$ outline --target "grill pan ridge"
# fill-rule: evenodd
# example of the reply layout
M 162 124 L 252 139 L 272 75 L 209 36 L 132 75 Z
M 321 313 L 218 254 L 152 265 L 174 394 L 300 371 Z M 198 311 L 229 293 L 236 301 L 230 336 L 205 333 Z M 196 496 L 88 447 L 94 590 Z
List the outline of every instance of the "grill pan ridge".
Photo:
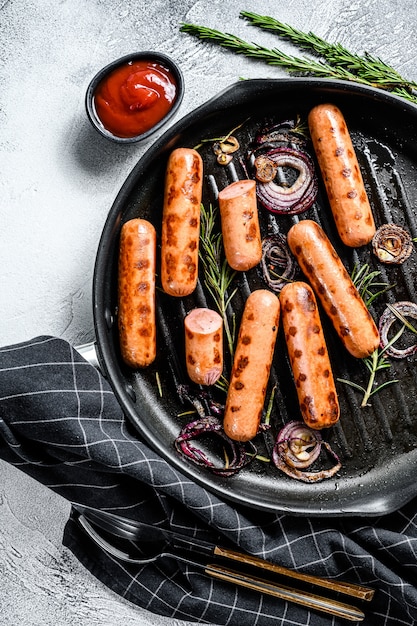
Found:
M 245 80 L 233 86 L 177 123 L 158 140 L 140 160 L 127 179 L 109 212 L 98 250 L 94 278 L 94 316 L 98 349 L 102 366 L 123 408 L 130 426 L 176 468 L 221 497 L 266 511 L 279 511 L 315 516 L 379 515 L 396 509 L 417 494 L 415 471 L 417 463 L 417 375 L 414 358 L 390 361 L 390 368 L 377 373 L 378 384 L 395 379 L 400 380 L 371 396 L 370 406 L 360 408 L 361 394 L 349 385 L 337 381 L 341 415 L 339 423 L 323 434 L 343 463 L 337 477 L 313 484 L 301 483 L 284 475 L 271 465 L 256 460 L 234 477 L 221 477 L 184 459 L 174 450 L 173 443 L 180 430 L 191 418 L 183 415 L 192 406 L 181 400 L 181 385 L 190 385 L 184 367 L 183 320 L 187 312 L 198 306 L 214 306 L 201 275 L 196 292 L 187 298 L 171 298 L 158 289 L 158 355 L 154 364 L 145 370 L 134 372 L 123 366 L 118 348 L 117 323 L 117 268 L 118 240 L 121 224 L 138 215 L 152 221 L 160 233 L 164 175 L 167 158 L 173 148 L 181 146 L 193 147 L 205 139 L 224 136 L 241 123 L 235 134 L 243 148 L 228 167 L 216 165 L 211 142 L 199 147 L 205 166 L 204 205 L 216 205 L 218 190 L 247 174 L 241 160 L 260 126 L 267 118 L 279 122 L 299 115 L 305 120 L 311 107 L 320 102 L 332 102 L 342 109 L 352 136 L 377 226 L 387 222 L 397 222 L 417 238 L 417 153 L 416 148 L 417 108 L 395 97 L 372 89 L 347 83 L 311 79 Z M 349 271 L 357 264 L 369 263 L 370 267 L 380 272 L 379 281 L 395 286 L 373 302 L 371 312 L 377 321 L 387 303 L 402 300 L 417 301 L 416 280 L 417 251 L 401 266 L 382 265 L 372 254 L 370 246 L 353 250 L 345 248 L 337 236 L 322 183 L 313 208 L 298 216 L 274 216 L 260 208 L 261 234 L 284 233 L 299 219 L 314 219 L 324 228 Z M 256 438 L 260 454 L 269 456 L 277 432 L 289 419 L 301 419 L 281 329 L 278 337 L 270 383 L 276 390 L 270 430 Z M 322 318 L 335 378 L 349 380 L 366 387 L 369 376 L 364 364 L 347 353 L 322 313 Z M 246 297 L 254 288 L 265 287 L 259 267 L 238 275 L 233 286 L 239 288 L 227 313 L 238 326 Z M 230 359 L 226 353 L 226 367 L 230 369 Z

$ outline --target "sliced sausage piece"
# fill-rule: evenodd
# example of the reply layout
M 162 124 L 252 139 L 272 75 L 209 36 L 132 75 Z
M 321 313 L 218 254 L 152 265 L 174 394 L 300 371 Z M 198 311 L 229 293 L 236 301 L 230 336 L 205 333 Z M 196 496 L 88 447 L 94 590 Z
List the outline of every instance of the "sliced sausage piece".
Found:
M 331 209 L 339 235 L 344 244 L 351 247 L 363 246 L 371 241 L 375 233 L 375 225 L 372 211 L 364 185 L 361 171 L 348 129 L 343 115 L 339 108 L 332 104 L 320 104 L 311 110 L 308 117 L 308 121 L 311 137 L 327 193 Z
M 321 227 L 315 222 L 311 220 L 303 220 L 291 227 L 287 235 L 288 243 L 302 270 L 312 286 L 315 293 L 333 324 L 335 329 L 347 350 L 355 357 L 364 358 L 370 355 L 379 345 L 379 332 L 365 304 L 333 246 Z
M 198 261 L 200 226 L 200 211 L 202 196 L 203 172 L 203 165 L 202 158 L 196 150 L 187 148 L 178 148 L 171 153 L 168 162 L 166 171 L 162 222 L 161 245 L 161 281 L 163 290 L 170 295 L 180 297 L 188 295 L 193 292 L 196 286 L 198 277 Z
M 142 368 L 151 364 L 156 356 L 155 288 L 156 240 L 156 231 L 151 223 L 146 220 L 138 218 L 128 221 L 123 225 L 121 230 L 118 273 L 118 323 L 121 354 L 126 364 L 133 368 Z
M 338 421 L 340 412 L 336 389 L 329 356 L 314 292 L 307 283 L 300 281 L 285 284 L 280 294 L 281 315 L 286 343 L 294 379 L 302 417 L 307 426 L 314 429 L 322 429 L 332 426 Z
M 225 432 L 231 439 L 239 441 L 248 441 L 257 435 L 262 415 L 278 330 L 280 311 L 280 305 L 278 297 L 268 290 L 260 289 L 251 293 L 246 302 L 241 321 L 227 397 L 223 424 Z
M 189 312 L 184 320 L 185 336 L 185 348 L 187 372 L 191 380 L 197 384 L 206 385 L 213 385 L 221 376 L 223 369 L 223 322 L 222 318 L 216 311 L 206 308 L 196 308 Z
M 235 181 L 220 191 L 218 196 L 224 249 L 228 264 L 237 271 L 246 271 L 256 266 L 262 258 L 262 248 L 256 194 L 256 184 L 254 180 Z

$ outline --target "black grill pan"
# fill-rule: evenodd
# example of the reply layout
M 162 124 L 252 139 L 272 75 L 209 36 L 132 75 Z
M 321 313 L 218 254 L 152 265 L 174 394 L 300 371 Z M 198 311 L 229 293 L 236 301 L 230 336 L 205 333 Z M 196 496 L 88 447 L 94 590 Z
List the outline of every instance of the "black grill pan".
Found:
M 298 116 L 305 120 L 311 107 L 321 102 L 333 102 L 344 113 L 357 153 L 377 225 L 395 221 L 417 238 L 417 107 L 385 92 L 346 82 L 297 78 L 289 79 L 241 81 L 183 118 L 153 144 L 130 173 L 109 212 L 98 248 L 94 278 L 94 315 L 97 345 L 101 364 L 132 428 L 177 469 L 222 498 L 264 510 L 323 516 L 380 515 L 397 509 L 417 494 L 417 380 L 416 357 L 392 362 L 391 367 L 377 374 L 378 384 L 390 379 L 400 380 L 372 396 L 370 407 L 360 408 L 361 396 L 353 387 L 337 382 L 341 413 L 340 423 L 324 435 L 342 462 L 342 468 L 336 477 L 312 484 L 301 483 L 284 475 L 270 464 L 256 461 L 233 477 L 220 477 L 179 456 L 172 443 L 190 417 L 180 417 L 190 406 L 182 402 L 178 389 L 181 384 L 189 385 L 183 363 L 183 318 L 192 307 L 212 304 L 202 279 L 194 295 L 183 299 L 172 299 L 158 290 L 158 354 L 155 363 L 146 370 L 135 372 L 125 367 L 120 358 L 117 328 L 117 259 L 120 227 L 124 221 L 139 216 L 149 219 L 160 233 L 164 173 L 169 153 L 178 146 L 196 147 L 202 140 L 223 136 L 239 125 L 235 133 L 243 149 L 250 144 L 257 129 L 266 119 L 278 122 Z M 337 236 L 322 185 L 316 203 L 309 211 L 297 217 L 273 217 L 261 209 L 261 227 L 264 234 L 274 231 L 286 233 L 295 220 L 309 218 L 320 223 L 331 239 L 349 271 L 359 262 L 381 272 L 380 281 L 396 285 L 373 303 L 371 311 L 377 321 L 387 302 L 402 300 L 416 301 L 416 252 L 401 266 L 385 266 L 377 262 L 369 246 L 354 250 L 345 248 Z M 300 416 L 281 331 L 270 382 L 278 384 L 271 431 L 257 439 L 260 454 L 269 454 L 274 437 L 284 422 Z M 238 154 L 228 168 L 216 165 L 210 142 L 201 147 L 205 167 L 204 204 L 215 203 L 217 190 L 245 174 Z M 332 329 L 323 317 L 335 377 L 366 385 L 369 377 L 364 365 L 345 351 Z M 232 311 L 238 323 L 246 295 L 255 288 L 265 286 L 258 268 L 239 276 Z

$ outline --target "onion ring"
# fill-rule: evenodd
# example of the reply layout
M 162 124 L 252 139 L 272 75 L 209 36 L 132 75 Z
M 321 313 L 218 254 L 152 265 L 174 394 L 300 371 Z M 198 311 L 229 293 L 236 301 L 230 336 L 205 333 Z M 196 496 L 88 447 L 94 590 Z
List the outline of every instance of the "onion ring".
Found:
M 302 421 L 292 421 L 285 425 L 278 435 L 272 453 L 272 459 L 276 467 L 291 477 L 304 482 L 311 483 L 320 481 L 331 477 L 337 473 L 341 467 L 341 463 L 338 457 L 333 451 L 328 443 L 323 440 L 320 432 L 309 428 Z M 310 466 L 319 458 L 321 451 L 323 445 L 335 462 L 333 466 L 327 469 L 308 472 L 304 470 Z
M 211 416 L 205 416 L 191 422 L 184 426 L 174 442 L 176 450 L 182 455 L 196 464 L 211 469 L 213 473 L 225 476 L 232 476 L 244 467 L 250 463 L 253 457 L 246 454 L 246 449 L 244 444 L 232 440 L 226 435 L 218 418 Z M 203 451 L 191 445 L 191 441 L 206 434 L 212 434 L 221 438 L 228 446 L 231 452 L 231 458 L 227 466 L 223 467 L 216 467 Z
M 411 356 L 417 352 L 417 343 L 410 346 L 404 349 L 399 349 L 389 344 L 388 334 L 394 322 L 399 320 L 399 315 L 405 318 L 409 317 L 417 321 L 417 304 L 407 301 L 401 301 L 393 304 L 385 309 L 379 321 L 380 343 L 381 348 L 385 349 L 385 354 L 393 358 L 400 359 Z M 391 309 L 395 309 L 399 314 L 398 317 Z
M 274 181 L 276 177 L 265 182 L 257 178 L 257 196 L 261 204 L 271 213 L 292 215 L 304 212 L 310 208 L 316 199 L 318 188 L 318 183 L 313 161 L 305 151 L 282 146 L 264 152 L 255 158 L 254 165 L 256 172 L 258 159 L 261 161 L 260 171 L 266 156 L 269 163 L 270 169 L 274 165 L 277 171 L 279 167 L 289 167 L 299 172 L 296 180 L 289 186 L 284 186 Z
M 261 266 L 264 279 L 271 290 L 278 293 L 286 283 L 294 278 L 297 266 L 287 243 L 286 236 L 278 233 L 266 237 L 262 241 L 262 251 Z
M 372 240 L 372 245 L 373 251 L 378 260 L 387 264 L 401 264 L 409 258 L 413 250 L 413 242 L 409 233 L 399 225 L 388 223 L 378 227 Z
M 270 126 L 268 122 L 265 122 L 264 128 L 255 135 L 255 142 L 258 146 L 267 147 L 265 146 L 272 147 L 283 143 L 291 143 L 292 145 L 305 146 L 307 142 L 306 136 L 301 127 L 299 117 L 297 120 L 291 119 L 285 120 Z

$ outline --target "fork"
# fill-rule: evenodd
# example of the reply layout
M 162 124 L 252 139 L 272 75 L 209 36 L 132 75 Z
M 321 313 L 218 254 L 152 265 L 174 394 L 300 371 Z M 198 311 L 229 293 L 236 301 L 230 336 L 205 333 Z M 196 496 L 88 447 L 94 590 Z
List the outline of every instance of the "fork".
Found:
M 216 557 L 237 562 L 242 565 L 254 567 L 263 572 L 270 572 L 324 587 L 330 590 L 350 595 L 368 601 L 372 599 L 375 590 L 359 585 L 322 578 L 300 573 L 266 561 L 260 558 L 218 546 L 205 541 L 118 516 L 113 514 L 88 507 L 74 504 L 75 518 L 82 529 L 100 548 L 118 560 L 138 565 L 145 565 L 163 558 L 171 558 L 203 570 L 209 576 L 304 606 L 309 608 L 352 621 L 362 621 L 366 615 L 356 607 L 333 599 L 329 599 L 313 593 L 293 588 L 267 580 L 256 575 L 234 570 L 221 563 L 206 562 L 208 557 Z M 137 550 L 139 543 L 159 542 L 156 554 L 135 556 L 116 547 L 99 532 L 100 530 L 128 541 Z M 206 557 L 203 561 L 196 559 L 195 555 Z M 166 544 L 161 546 L 161 538 Z

